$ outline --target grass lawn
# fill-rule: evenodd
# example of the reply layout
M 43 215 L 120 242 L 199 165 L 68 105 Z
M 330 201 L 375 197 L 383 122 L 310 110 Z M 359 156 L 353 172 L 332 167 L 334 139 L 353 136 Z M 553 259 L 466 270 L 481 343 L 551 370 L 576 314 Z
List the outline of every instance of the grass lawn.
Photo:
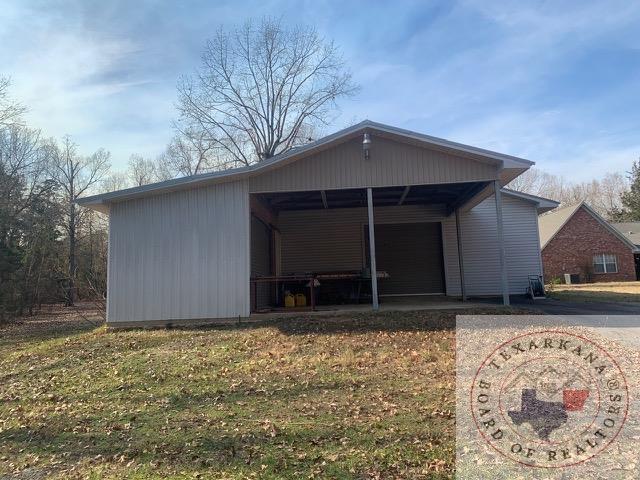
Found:
M 597 301 L 612 302 L 640 302 L 640 282 L 609 282 L 607 283 L 597 283 L 566 285 L 554 285 L 548 288 L 549 296 L 556 299 L 563 300 L 585 302 Z
M 183 330 L 126 331 L 112 332 L 92 326 L 60 310 L 0 330 L 0 476 L 17 474 L 19 478 L 290 478 L 452 478 L 455 454 L 454 383 L 454 317 L 456 313 L 508 313 L 503 309 L 467 311 L 363 314 L 325 318 L 303 317 L 250 326 Z

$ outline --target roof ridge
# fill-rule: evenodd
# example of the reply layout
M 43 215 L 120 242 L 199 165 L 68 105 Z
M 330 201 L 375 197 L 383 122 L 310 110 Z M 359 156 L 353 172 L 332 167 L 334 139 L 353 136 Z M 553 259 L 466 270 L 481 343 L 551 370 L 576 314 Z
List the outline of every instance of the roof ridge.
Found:
M 178 178 L 112 192 L 107 192 L 78 199 L 76 203 L 87 206 L 98 205 L 103 205 L 110 202 L 180 189 L 204 182 L 220 182 L 237 180 L 241 178 L 260 174 L 306 157 L 331 146 L 347 140 L 364 129 L 370 129 L 409 140 L 429 148 L 429 146 L 469 156 L 477 161 L 486 162 L 496 165 L 500 168 L 527 169 L 535 162 L 509 155 L 424 134 L 376 122 L 367 119 L 354 125 L 339 130 L 293 150 L 286 151 L 272 157 L 247 166 L 219 171 L 208 172 L 192 176 Z
M 629 239 L 612 224 L 602 217 L 598 212 L 588 205 L 584 199 L 576 203 L 560 208 L 547 214 L 539 217 L 539 233 L 541 242 L 541 249 L 544 249 L 550 242 L 564 227 L 574 216 L 579 209 L 583 207 L 590 215 L 606 229 L 634 250 L 637 248 Z M 556 224 L 552 223 L 558 219 L 562 220 Z

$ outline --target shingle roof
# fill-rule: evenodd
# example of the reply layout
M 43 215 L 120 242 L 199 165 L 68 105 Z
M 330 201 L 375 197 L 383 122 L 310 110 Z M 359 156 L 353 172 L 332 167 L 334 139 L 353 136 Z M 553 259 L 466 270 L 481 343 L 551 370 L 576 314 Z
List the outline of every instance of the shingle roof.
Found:
M 621 223 L 612 223 L 611 225 L 619 231 L 633 243 L 637 246 L 640 246 L 640 222 L 625 222 Z
M 590 214 L 605 228 L 635 251 L 637 250 L 635 243 L 615 228 L 593 209 L 583 202 L 572 205 L 563 207 L 544 215 L 541 215 L 538 220 L 540 241 L 540 246 L 542 250 L 550 241 L 564 226 L 580 208 L 584 209 Z
M 540 245 L 543 249 L 546 245 L 574 214 L 582 204 L 581 202 L 577 204 L 559 208 L 549 213 L 540 216 L 538 220 L 539 227 Z

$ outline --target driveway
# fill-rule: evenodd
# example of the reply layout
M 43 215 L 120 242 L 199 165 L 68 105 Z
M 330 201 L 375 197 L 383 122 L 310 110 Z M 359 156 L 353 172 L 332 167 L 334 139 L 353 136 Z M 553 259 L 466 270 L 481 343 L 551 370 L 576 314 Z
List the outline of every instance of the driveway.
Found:
M 549 298 L 541 300 L 532 301 L 524 297 L 511 297 L 511 303 L 515 306 L 530 308 L 538 310 L 546 314 L 553 315 L 640 315 L 640 302 L 574 302 L 561 300 L 557 300 Z
M 598 329 L 601 334 L 634 348 L 640 350 L 640 302 L 574 302 L 551 299 L 538 300 L 534 302 L 524 297 L 512 298 L 511 305 L 536 309 L 547 315 L 555 315 L 563 317 L 559 322 L 571 325 L 584 326 Z

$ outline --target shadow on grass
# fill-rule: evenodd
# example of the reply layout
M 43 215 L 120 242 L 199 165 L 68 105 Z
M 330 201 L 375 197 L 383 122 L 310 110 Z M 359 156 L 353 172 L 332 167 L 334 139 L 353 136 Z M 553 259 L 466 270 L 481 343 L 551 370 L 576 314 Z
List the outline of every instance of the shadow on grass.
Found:
M 52 456 L 63 460 L 62 466 L 68 468 L 75 464 L 110 463 L 126 463 L 133 459 L 137 464 L 154 464 L 159 471 L 176 467 L 186 470 L 213 469 L 268 473 L 289 473 L 285 478 L 296 478 L 301 469 L 309 471 L 325 461 L 327 457 L 344 448 L 345 440 L 366 450 L 379 452 L 373 458 L 389 457 L 389 462 L 379 466 L 381 470 L 391 472 L 400 463 L 406 466 L 423 459 L 419 450 L 407 456 L 411 443 L 419 439 L 425 444 L 453 444 L 453 434 L 449 432 L 453 420 L 436 419 L 432 425 L 419 428 L 406 436 L 382 424 L 377 429 L 369 425 L 348 424 L 346 417 L 339 417 L 329 423 L 307 419 L 282 425 L 263 420 L 268 413 L 253 414 L 246 418 L 233 418 L 227 415 L 223 418 L 209 420 L 201 409 L 211 407 L 209 398 L 187 396 L 169 408 L 160 405 L 139 410 L 133 420 L 122 419 L 107 426 L 96 417 L 81 417 L 63 414 L 48 419 L 47 423 L 8 428 L 0 432 L 0 444 L 4 445 L 5 451 L 46 458 Z M 340 478 L 363 478 L 353 470 L 354 464 L 362 463 L 357 469 L 365 467 L 363 461 L 346 455 L 343 463 L 335 463 L 336 472 L 341 474 Z M 285 404 L 293 396 L 300 395 L 298 389 L 288 393 L 285 388 L 274 396 L 276 402 Z M 236 403 L 234 395 L 222 401 L 227 412 Z M 400 440 L 407 445 L 397 452 Z M 313 388 L 326 388 L 318 385 Z
M 4 345 L 10 345 L 13 347 L 34 342 L 40 342 L 53 339 L 77 335 L 89 332 L 101 327 L 103 323 L 96 320 L 88 321 L 83 319 L 65 320 L 43 320 L 36 317 L 23 317 L 0 326 L 0 348 Z
M 451 314 L 440 312 L 432 314 L 427 314 L 415 312 L 387 312 L 379 314 L 355 314 L 347 316 L 310 317 L 274 319 L 264 326 L 275 327 L 282 333 L 289 335 L 328 334 L 338 334 L 378 332 L 425 331 L 432 331 L 451 330 L 455 328 L 455 314 Z
M 371 332 L 437 331 L 454 330 L 456 315 L 476 315 L 480 314 L 495 315 L 531 314 L 536 312 L 520 308 L 513 308 L 489 307 L 479 308 L 439 310 L 396 311 L 371 313 L 351 312 L 346 313 L 321 315 L 308 315 L 273 317 L 248 321 L 243 321 L 230 325 L 212 325 L 199 327 L 204 330 L 213 329 L 243 329 L 276 328 L 282 333 L 289 335 L 366 333 Z

